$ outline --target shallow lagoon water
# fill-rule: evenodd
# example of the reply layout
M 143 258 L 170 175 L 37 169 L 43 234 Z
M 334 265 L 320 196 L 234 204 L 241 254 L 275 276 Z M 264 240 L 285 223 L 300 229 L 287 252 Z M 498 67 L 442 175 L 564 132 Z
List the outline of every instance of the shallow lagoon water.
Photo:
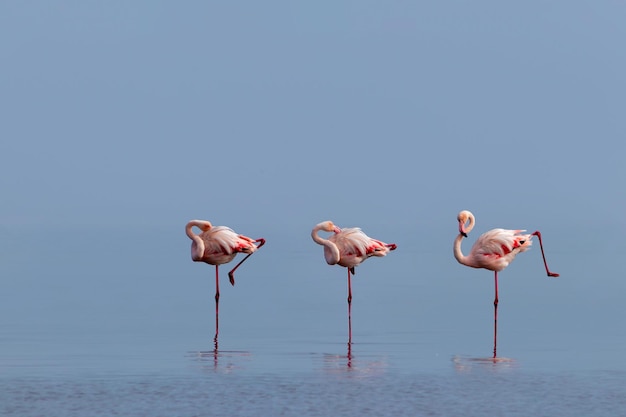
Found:
M 220 336 L 214 349 L 213 268 L 188 260 L 188 242 L 173 230 L 151 254 L 137 256 L 130 244 L 117 241 L 115 232 L 103 233 L 102 242 L 118 242 L 108 250 L 106 260 L 95 266 L 79 242 L 55 246 L 38 262 L 23 262 L 19 240 L 12 249 L 16 255 L 3 265 L 0 367 L 0 416 L 73 416 L 146 415 L 154 416 L 343 415 L 473 415 L 618 416 L 626 410 L 626 364 L 622 358 L 626 345 L 622 323 L 623 307 L 618 301 L 623 289 L 618 279 L 607 272 L 620 270 L 617 265 L 604 264 L 607 274 L 596 268 L 604 288 L 587 278 L 584 260 L 575 254 L 547 249 L 549 263 L 562 276 L 555 280 L 543 276 L 539 250 L 524 253 L 502 274 L 498 337 L 498 360 L 492 359 L 492 276 L 487 272 L 457 266 L 451 255 L 451 239 L 441 239 L 439 251 L 399 238 L 399 249 L 384 259 L 371 259 L 358 268 L 353 284 L 353 345 L 347 345 L 346 269 L 326 266 L 318 246 L 295 235 L 290 249 L 268 244 L 239 270 L 235 287 L 224 284 L 220 306 Z M 553 237 L 549 242 L 557 249 L 561 242 Z M 275 256 L 285 253 L 278 264 Z
M 2 42 L 2 205 L 0 209 L 0 416 L 422 416 L 625 416 L 626 360 L 624 236 L 624 173 L 626 8 L 624 2 L 464 2 L 184 2 L 4 2 L 0 6 Z M 462 267 L 452 257 L 457 212 L 471 209 L 478 219 L 476 234 L 494 227 L 541 229 L 550 266 L 561 278 L 546 278 L 537 244 L 501 273 L 497 361 L 493 361 L 493 278 L 489 272 Z M 234 289 L 223 278 L 219 348 L 214 352 L 213 269 L 190 261 L 184 223 L 199 216 L 268 242 L 239 269 Z M 347 354 L 346 270 L 327 266 L 309 234 L 313 225 L 328 218 L 345 227 L 360 226 L 373 237 L 398 244 L 398 251 L 359 267 L 353 283 L 353 345 Z M 474 234 L 463 244 L 466 251 L 478 235 Z

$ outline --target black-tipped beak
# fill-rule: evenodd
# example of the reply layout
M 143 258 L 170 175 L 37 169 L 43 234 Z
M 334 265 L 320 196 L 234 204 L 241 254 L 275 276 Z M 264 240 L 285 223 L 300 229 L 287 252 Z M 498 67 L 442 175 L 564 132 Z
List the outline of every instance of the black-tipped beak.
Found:
M 463 232 L 460 233 L 464 236 L 463 237 L 467 238 L 468 237 L 467 233 Z

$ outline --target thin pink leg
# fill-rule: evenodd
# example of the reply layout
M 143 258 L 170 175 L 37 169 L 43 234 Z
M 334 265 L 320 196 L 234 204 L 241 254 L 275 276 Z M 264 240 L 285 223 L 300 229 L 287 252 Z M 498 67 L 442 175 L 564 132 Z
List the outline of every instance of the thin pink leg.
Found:
M 352 336 L 351 327 L 351 303 L 352 299 L 351 284 L 351 279 L 350 268 L 346 268 L 348 269 L 348 299 L 347 297 L 348 305 L 348 311 L 349 331 L 349 339 L 348 343 L 351 344 L 351 334 Z
M 253 254 L 251 253 L 250 253 L 240 261 L 228 274 L 230 283 L 234 286 L 235 285 L 234 274 L 235 270 L 246 260 Z M 265 243 L 265 239 L 261 238 L 258 239 L 253 242 L 258 242 L 257 249 L 264 245 Z
M 495 289 L 494 310 L 494 342 L 493 357 L 495 358 L 497 357 L 496 353 L 497 349 L 497 318 L 498 296 L 498 274 L 496 270 L 495 273 Z
M 550 271 L 547 264 L 543 247 L 541 234 L 538 230 L 531 234 L 534 235 L 538 237 L 540 245 L 542 255 L 545 268 L 548 276 L 551 277 L 559 277 L 559 274 L 557 273 L 550 272 Z
M 215 266 L 216 272 L 216 291 L 215 295 L 216 311 L 215 315 L 216 327 L 215 340 L 216 342 L 218 336 L 219 322 L 218 316 L 219 314 L 219 300 L 220 296 L 219 285 L 219 269 L 218 265 Z

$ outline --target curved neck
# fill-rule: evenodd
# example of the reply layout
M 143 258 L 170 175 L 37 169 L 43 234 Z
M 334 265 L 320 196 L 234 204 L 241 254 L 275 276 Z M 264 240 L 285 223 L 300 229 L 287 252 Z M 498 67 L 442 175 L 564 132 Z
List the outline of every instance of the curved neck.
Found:
M 333 243 L 328 240 L 321 237 L 318 234 L 321 229 L 321 227 L 317 226 L 312 230 L 311 235 L 312 239 L 317 243 L 324 246 L 333 245 L 335 245 Z
M 453 248 L 454 254 L 455 259 L 460 263 L 467 266 L 471 266 L 469 264 L 468 258 L 462 253 L 461 248 L 461 243 L 464 237 L 460 232 L 455 239 Z
M 190 239 L 195 240 L 198 236 L 194 233 L 192 229 L 196 224 L 192 221 L 188 223 L 187 224 L 185 229 L 186 233 L 186 234 Z
M 469 223 L 466 228 L 466 233 L 470 233 L 473 229 L 475 225 L 475 217 L 471 214 L 470 213 L 469 219 Z
M 328 264 L 336 264 L 340 259 L 340 251 L 335 243 L 327 239 L 325 239 L 319 236 L 318 233 L 322 228 L 318 226 L 313 229 L 311 233 L 312 239 L 317 243 L 325 247 L 325 257 Z
M 199 238 L 198 234 L 195 234 L 192 229 L 194 226 L 197 227 L 202 230 L 207 230 L 212 226 L 209 222 L 197 220 L 192 220 L 187 223 L 185 230 L 187 235 L 190 239 L 194 240 L 197 238 Z
M 192 248 L 192 259 L 199 259 L 203 256 L 205 247 L 204 246 L 204 242 L 199 235 L 194 233 L 192 229 L 195 226 L 199 228 L 207 223 L 200 221 L 194 220 L 187 223 L 185 230 L 188 237 L 193 241 Z

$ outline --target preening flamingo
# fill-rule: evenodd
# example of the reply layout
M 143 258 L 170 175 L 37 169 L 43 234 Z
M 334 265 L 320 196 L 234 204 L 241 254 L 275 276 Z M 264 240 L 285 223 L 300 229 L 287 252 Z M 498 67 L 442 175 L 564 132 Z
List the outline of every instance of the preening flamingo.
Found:
M 219 289 L 219 265 L 228 263 L 232 261 L 239 252 L 248 254 L 228 273 L 230 282 L 233 286 L 235 284 L 234 275 L 235 270 L 251 255 L 265 243 L 265 239 L 261 238 L 255 240 L 243 235 L 235 233 L 231 228 L 224 226 L 213 226 L 209 221 L 201 220 L 192 220 L 187 223 L 186 228 L 186 234 L 192 240 L 191 249 L 191 256 L 193 261 L 200 262 L 204 262 L 211 265 L 215 265 L 216 277 L 216 291 L 215 295 L 216 309 L 216 343 L 218 332 L 218 316 L 220 292 Z M 195 225 L 201 231 L 198 235 L 192 230 Z
M 484 233 L 477 239 L 470 252 L 466 257 L 461 250 L 461 242 L 475 226 L 475 217 L 470 211 L 464 210 L 457 215 L 459 233 L 454 242 L 454 256 L 459 263 L 474 268 L 482 268 L 494 271 L 495 277 L 494 322 L 494 359 L 496 355 L 497 316 L 498 298 L 498 272 L 506 268 L 513 260 L 517 254 L 526 251 L 532 244 L 532 236 L 537 236 L 539 240 L 541 251 L 546 272 L 549 277 L 556 277 L 560 275 L 550 271 L 547 264 L 543 247 L 541 234 L 538 230 L 530 234 L 522 234 L 525 230 L 494 229 Z
M 397 248 L 396 244 L 388 244 L 378 240 L 369 237 L 359 228 L 347 228 L 341 229 L 335 225 L 332 221 L 325 221 L 316 225 L 311 232 L 312 239 L 317 243 L 324 246 L 324 254 L 326 261 L 329 265 L 333 265 L 337 264 L 347 268 L 348 272 L 348 295 L 349 343 L 351 342 L 351 302 L 352 298 L 351 285 L 351 274 L 355 275 L 355 267 L 360 264 L 368 258 L 374 256 L 381 257 L 386 256 L 388 252 Z M 333 233 L 327 240 L 319 236 L 319 231 L 329 232 Z

